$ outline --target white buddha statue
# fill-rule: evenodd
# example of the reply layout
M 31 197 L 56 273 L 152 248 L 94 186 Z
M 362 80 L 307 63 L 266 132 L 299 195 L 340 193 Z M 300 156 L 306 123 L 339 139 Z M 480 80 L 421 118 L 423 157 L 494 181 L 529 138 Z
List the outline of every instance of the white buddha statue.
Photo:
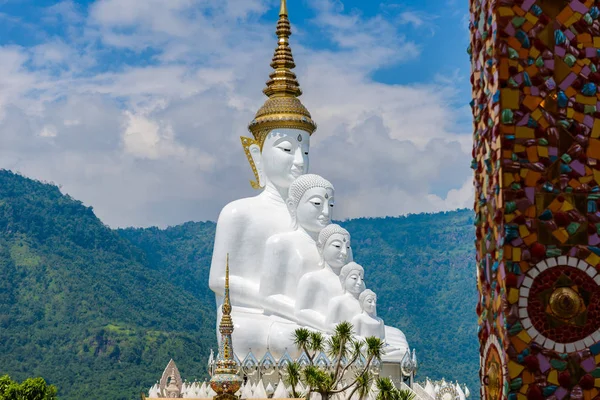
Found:
M 329 301 L 326 321 L 325 322 L 331 331 L 338 323 L 344 321 L 351 321 L 354 317 L 362 312 L 360 304 L 358 300 L 360 294 L 365 290 L 364 277 L 364 268 L 360 265 L 354 262 L 350 262 L 343 267 L 340 272 L 339 279 L 342 287 L 343 293 L 333 298 Z
M 329 330 L 333 329 L 339 322 L 345 321 L 352 322 L 356 316 L 363 312 L 363 308 L 359 300 L 360 294 L 365 291 L 364 276 L 364 268 L 360 265 L 354 262 L 350 262 L 342 268 L 339 277 L 344 293 L 331 299 L 328 305 L 327 317 L 325 323 Z M 384 325 L 384 336 L 386 344 L 385 350 L 385 354 L 381 359 L 385 361 L 400 362 L 405 353 L 408 349 L 408 344 L 405 336 L 403 332 L 396 328 Z
M 372 291 L 366 288 L 359 296 L 359 301 L 362 311 L 361 313 L 356 315 L 351 321 L 357 335 L 364 337 L 374 336 L 385 340 L 385 332 L 383 320 L 377 316 L 376 307 L 377 295 Z
M 293 71 L 294 63 L 289 44 L 290 28 L 285 0 L 283 0 L 277 29 L 278 43 L 271 65 L 274 69 L 263 92 L 269 97 L 248 127 L 254 138 L 242 138 L 242 144 L 257 181 L 251 183 L 254 188 L 263 190 L 256 196 L 234 201 L 226 205 L 221 212 L 218 219 L 208 285 L 215 293 L 218 313 L 220 313 L 224 290 L 226 255 L 229 254 L 231 303 L 233 307 L 232 316 L 235 326 L 233 340 L 237 355 L 242 359 L 251 347 L 257 354 L 266 349 L 272 319 L 262 315 L 263 298 L 259 294 L 262 259 L 267 239 L 275 234 L 293 230 L 292 220 L 286 204 L 289 188 L 294 179 L 308 171 L 308 156 L 310 144 L 310 136 L 316 129 L 316 125 L 312 120 L 310 114 L 297 97 L 302 93 Z
M 263 301 L 263 307 L 266 314 L 277 315 L 291 321 L 297 320 L 294 312 L 297 295 L 298 283 L 304 275 L 320 268 L 321 257 L 318 251 L 316 242 L 320 232 L 330 224 L 332 211 L 334 204 L 334 187 L 330 182 L 318 175 L 308 174 L 297 178 L 290 187 L 287 202 L 288 208 L 295 230 L 271 236 L 266 243 L 262 266 L 262 271 L 259 294 Z
M 340 282 L 339 275 L 341 268 L 352 260 L 351 238 L 349 232 L 337 224 L 330 224 L 320 232 L 316 245 L 321 258 L 320 263 L 320 269 L 306 274 L 299 281 L 295 306 L 295 314 L 299 324 L 326 331 L 330 329 L 325 323 L 327 313 L 327 307 L 330 299 L 343 294 L 342 286 Z

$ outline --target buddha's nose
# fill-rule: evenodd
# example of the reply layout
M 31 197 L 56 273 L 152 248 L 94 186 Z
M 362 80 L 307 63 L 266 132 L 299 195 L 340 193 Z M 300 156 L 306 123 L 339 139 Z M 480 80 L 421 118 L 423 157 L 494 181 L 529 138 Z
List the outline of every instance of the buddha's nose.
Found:
M 346 246 L 342 246 L 341 251 L 342 255 L 347 255 L 348 251 Z
M 299 168 L 303 168 L 304 164 L 304 159 L 303 155 L 302 150 L 299 146 L 295 151 L 294 156 L 294 165 L 298 167 Z

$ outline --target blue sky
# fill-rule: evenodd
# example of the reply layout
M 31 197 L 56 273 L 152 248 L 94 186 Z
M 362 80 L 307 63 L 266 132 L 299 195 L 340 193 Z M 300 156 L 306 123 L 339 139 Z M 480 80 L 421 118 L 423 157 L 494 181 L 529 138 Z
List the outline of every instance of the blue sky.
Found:
M 126 0 L 62 1 L 0 0 L 0 167 L 13 169 L 32 177 L 61 184 L 64 191 L 94 207 L 99 217 L 112 226 L 172 225 L 189 220 L 215 220 L 219 210 L 227 201 L 254 194 L 247 181 L 252 178 L 238 142 L 253 114 L 264 101 L 261 90 L 269 74 L 269 63 L 275 43 L 274 32 L 279 0 Z M 384 2 L 357 0 L 287 0 L 293 31 L 291 43 L 298 67 L 296 72 L 304 92 L 302 99 L 320 125 L 311 145 L 312 172 L 320 173 L 335 184 L 340 214 L 335 217 L 383 216 L 472 206 L 470 155 L 471 126 L 468 104 L 470 100 L 467 19 L 468 5 L 457 0 Z

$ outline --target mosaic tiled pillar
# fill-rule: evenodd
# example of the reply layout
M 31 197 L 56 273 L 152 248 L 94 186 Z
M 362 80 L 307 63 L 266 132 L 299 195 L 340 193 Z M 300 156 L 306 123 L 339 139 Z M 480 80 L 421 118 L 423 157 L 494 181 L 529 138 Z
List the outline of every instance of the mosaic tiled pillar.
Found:
M 478 306 L 482 394 L 483 399 L 600 399 L 600 209 L 600 71 L 600 12 L 595 1 L 537 0 L 471 0 L 471 46 L 474 129 L 473 167 L 475 171 L 477 254 L 477 276 L 480 299 Z

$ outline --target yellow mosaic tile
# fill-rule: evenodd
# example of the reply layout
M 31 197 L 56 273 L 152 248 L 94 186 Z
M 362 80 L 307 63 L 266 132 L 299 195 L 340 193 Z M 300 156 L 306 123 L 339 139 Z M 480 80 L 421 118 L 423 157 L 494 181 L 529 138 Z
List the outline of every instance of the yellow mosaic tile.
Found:
M 558 374 L 557 370 L 554 369 L 549 372 L 547 380 L 548 382 L 555 385 L 559 385 L 558 378 Z
M 524 366 L 521 365 L 511 360 L 510 360 L 508 364 L 508 368 L 510 379 L 514 379 L 519 376 L 524 369 Z

